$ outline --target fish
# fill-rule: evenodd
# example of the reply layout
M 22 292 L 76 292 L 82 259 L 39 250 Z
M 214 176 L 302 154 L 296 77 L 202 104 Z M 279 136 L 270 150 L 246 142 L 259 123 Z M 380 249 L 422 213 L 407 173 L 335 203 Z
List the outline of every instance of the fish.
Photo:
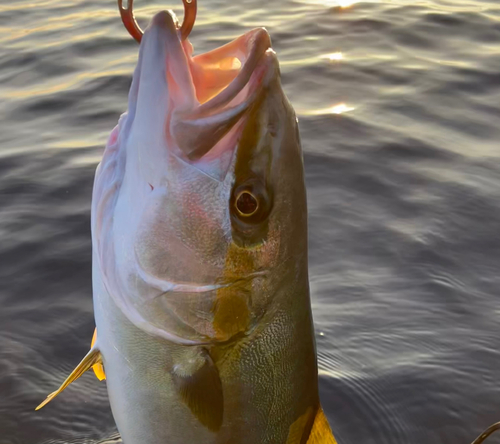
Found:
M 278 59 L 265 28 L 253 29 L 228 44 L 196 56 L 187 37 L 194 23 L 196 0 L 184 0 L 185 18 L 181 26 L 172 11 L 157 12 L 143 33 L 133 18 L 131 0 L 127 9 L 120 7 L 124 23 L 141 46 L 129 93 L 127 109 L 110 135 L 95 175 L 91 210 L 93 298 L 96 327 L 90 351 L 57 391 L 53 392 L 38 408 L 44 406 L 91 367 L 100 381 L 105 379 L 116 426 L 126 444 L 232 443 L 237 444 L 336 444 L 319 399 L 317 360 L 308 275 L 307 208 L 303 160 L 297 117 L 282 88 Z

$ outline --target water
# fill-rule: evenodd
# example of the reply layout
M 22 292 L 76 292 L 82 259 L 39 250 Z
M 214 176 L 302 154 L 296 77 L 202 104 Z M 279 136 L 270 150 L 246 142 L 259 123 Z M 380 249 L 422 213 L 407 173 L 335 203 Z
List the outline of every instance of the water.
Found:
M 500 324 L 500 234 L 500 3 L 496 0 L 403 1 L 295 0 L 200 0 L 198 20 L 191 37 L 197 52 L 209 50 L 256 26 L 268 27 L 281 62 L 284 88 L 299 114 L 305 156 L 310 216 L 310 273 L 320 366 L 321 397 L 339 444 L 469 444 L 487 425 L 500 419 Z M 0 11 L 0 444 L 119 443 L 109 407 L 105 386 L 88 373 L 40 413 L 32 409 L 63 380 L 88 349 L 93 329 L 89 216 L 93 174 L 108 134 L 126 107 L 127 93 L 139 48 L 123 29 L 114 0 L 1 0 Z M 136 14 L 143 25 L 159 9 L 172 8 L 180 13 L 181 2 L 136 1 Z M 488 444 L 500 443 L 494 435 Z

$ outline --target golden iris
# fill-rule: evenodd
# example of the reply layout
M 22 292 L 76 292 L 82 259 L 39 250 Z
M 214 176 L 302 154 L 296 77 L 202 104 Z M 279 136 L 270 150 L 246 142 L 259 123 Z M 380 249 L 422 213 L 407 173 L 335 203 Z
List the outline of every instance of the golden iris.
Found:
M 236 198 L 235 202 L 235 206 L 240 216 L 244 217 L 248 217 L 253 215 L 258 211 L 259 205 L 257 198 L 250 192 L 246 190 L 240 192 Z

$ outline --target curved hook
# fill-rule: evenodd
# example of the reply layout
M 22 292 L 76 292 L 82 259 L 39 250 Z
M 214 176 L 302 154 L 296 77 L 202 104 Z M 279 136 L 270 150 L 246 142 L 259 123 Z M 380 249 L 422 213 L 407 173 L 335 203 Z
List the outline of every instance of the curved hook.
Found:
M 500 422 L 497 422 L 486 429 L 479 437 L 474 440 L 472 444 L 479 444 L 483 443 L 484 440 L 496 431 L 500 429 Z
M 123 24 L 133 38 L 140 44 L 144 33 L 139 26 L 133 13 L 133 0 L 128 0 L 128 4 L 127 8 L 123 8 L 123 0 L 118 0 L 118 4 Z M 196 17 L 197 7 L 197 0 L 183 0 L 184 8 L 184 17 L 183 22 L 180 28 L 181 35 L 181 39 L 184 40 L 188 37 L 194 25 Z
M 184 13 L 183 22 L 180 29 L 181 31 L 181 39 L 185 41 L 190 34 L 195 22 L 197 11 L 197 0 L 183 0 L 184 8 Z

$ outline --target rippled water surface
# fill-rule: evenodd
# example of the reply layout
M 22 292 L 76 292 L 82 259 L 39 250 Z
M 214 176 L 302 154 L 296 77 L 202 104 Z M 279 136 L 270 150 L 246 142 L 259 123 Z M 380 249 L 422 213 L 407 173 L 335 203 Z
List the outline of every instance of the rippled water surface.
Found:
M 467 444 L 489 424 L 500 419 L 500 234 L 500 2 L 496 0 L 385 0 L 366 2 L 343 0 L 199 0 L 199 16 L 191 38 L 197 52 L 207 51 L 257 26 L 267 26 L 280 59 L 284 88 L 298 112 L 305 156 L 310 216 L 310 274 L 320 367 L 320 387 L 324 406 L 340 444 Z M 107 399 L 105 386 L 88 373 L 53 403 L 36 414 L 32 409 L 65 378 L 88 349 L 93 328 L 89 215 L 93 174 L 108 134 L 123 111 L 139 48 L 123 29 L 114 0 L 1 0 L 0 13 L 0 444 L 119 442 Z M 158 9 L 172 8 L 178 11 L 182 3 L 136 0 L 136 15 L 143 26 Z

